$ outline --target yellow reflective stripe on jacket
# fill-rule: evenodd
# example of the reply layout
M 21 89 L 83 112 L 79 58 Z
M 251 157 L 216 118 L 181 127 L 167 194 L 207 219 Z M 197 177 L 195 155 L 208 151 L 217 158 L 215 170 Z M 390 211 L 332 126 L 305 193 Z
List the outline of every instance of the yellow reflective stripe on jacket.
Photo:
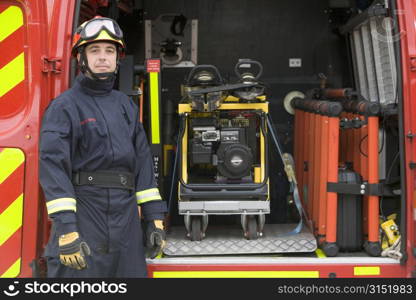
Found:
M 61 198 L 46 202 L 48 213 L 49 215 L 57 212 L 64 211 L 68 211 L 68 210 L 76 212 L 76 200 L 72 198 Z
M 138 204 L 142 204 L 149 201 L 158 200 L 162 200 L 158 189 L 156 188 L 153 188 L 149 189 L 142 191 L 136 193 L 137 201 Z

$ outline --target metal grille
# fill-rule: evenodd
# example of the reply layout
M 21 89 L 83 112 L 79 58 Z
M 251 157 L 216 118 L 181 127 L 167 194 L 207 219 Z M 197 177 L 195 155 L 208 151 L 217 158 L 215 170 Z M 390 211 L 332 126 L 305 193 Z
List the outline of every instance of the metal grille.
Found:
M 370 101 L 379 102 L 382 104 L 390 104 L 396 101 L 397 84 L 396 67 L 393 44 L 394 40 L 391 19 L 387 17 L 371 17 L 369 21 L 356 28 L 350 36 L 352 48 L 352 54 L 354 66 L 355 79 L 356 87 L 365 98 Z

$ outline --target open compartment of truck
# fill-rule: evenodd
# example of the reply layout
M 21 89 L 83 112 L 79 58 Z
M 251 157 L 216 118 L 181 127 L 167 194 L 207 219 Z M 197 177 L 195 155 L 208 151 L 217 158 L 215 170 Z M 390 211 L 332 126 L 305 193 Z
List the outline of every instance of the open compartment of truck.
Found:
M 0 77 L 6 79 L 0 89 L 0 161 L 8 166 L 0 175 L 0 188 L 6 190 L 1 199 L 0 224 L 9 230 L 0 237 L 0 249 L 4 256 L 0 269 L 0 276 L 42 276 L 42 255 L 50 230 L 44 200 L 38 183 L 38 130 L 42 114 L 50 101 L 70 86 L 77 72 L 76 61 L 70 55 L 71 36 L 79 24 L 97 15 L 115 18 L 122 28 L 127 46 L 126 56 L 121 62 L 116 88 L 129 95 L 140 106 L 140 117 L 146 130 L 153 156 L 156 176 L 163 199 L 168 202 L 169 214 L 165 221 L 168 244 L 162 256 L 147 262 L 150 277 L 415 277 L 415 227 L 414 204 L 415 134 L 414 108 L 415 56 L 415 1 L 399 0 L 259 0 L 255 2 L 248 0 L 158 0 L 18 1 L 8 0 L 0 3 L 0 24 L 9 24 L 0 30 L 0 51 L 8 54 L 1 58 Z M 263 70 L 260 80 L 265 88 L 261 104 L 267 103 L 268 120 L 282 151 L 293 156 L 292 173 L 283 162 L 270 133 L 264 141 L 270 146 L 267 156 L 268 182 L 267 203 L 255 203 L 256 212 L 266 207 L 263 235 L 247 240 L 239 215 L 210 215 L 205 237 L 193 242 L 188 235 L 184 218 L 179 212 L 178 167 L 175 163 L 181 119 L 180 105 L 193 105 L 184 102 L 184 81 L 195 66 L 212 65 L 218 69 L 226 85 L 241 84 L 234 68 L 245 59 L 261 62 Z M 220 119 L 212 129 L 196 127 L 194 131 L 211 139 L 216 131 L 235 131 L 224 135 L 234 138 L 238 126 L 225 126 Z M 302 231 L 293 233 L 301 219 L 294 193 L 293 177 L 286 175 L 294 173 L 304 213 Z M 218 148 L 195 145 L 192 159 L 209 159 Z M 227 117 L 229 124 L 254 124 L 242 114 Z M 258 177 L 259 163 L 253 158 L 253 167 L 244 177 Z M 207 169 L 217 176 L 217 164 Z M 258 142 L 260 135 L 256 130 L 254 141 Z M 189 153 L 181 157 L 190 163 Z M 205 202 L 202 207 L 216 211 Z M 251 149 L 254 158 L 262 155 Z M 232 202 L 233 211 L 242 211 Z
M 382 257 L 382 237 L 379 233 L 379 222 L 394 214 L 398 230 L 394 234 L 405 234 L 400 175 L 399 134 L 400 71 L 399 48 L 395 40 L 398 31 L 392 12 L 395 4 L 390 1 L 271 1 L 260 0 L 254 5 L 247 0 L 223 1 L 140 1 L 129 11 L 112 6 L 98 8 L 98 13 L 117 19 L 126 35 L 127 55 L 120 69 L 119 89 L 131 95 L 141 107 L 142 120 L 147 130 L 155 162 L 156 175 L 164 198 L 169 206 L 167 245 L 163 257 L 149 261 L 151 271 L 166 270 L 186 264 L 207 266 L 213 264 L 236 266 L 240 263 L 251 266 L 283 264 L 301 266 L 343 264 L 352 265 L 385 264 L 389 267 L 400 263 L 400 249 L 396 249 L 397 256 Z M 178 104 L 184 99 L 184 82 L 193 67 L 200 65 L 214 65 L 229 84 L 237 81 L 233 67 L 240 59 L 255 59 L 264 66 L 261 82 L 265 85 L 272 125 L 283 151 L 295 155 L 296 174 L 302 204 L 306 213 L 301 233 L 291 232 L 300 221 L 290 184 L 278 151 L 272 146 L 269 152 L 269 188 L 270 213 L 265 216 L 264 235 L 255 240 L 248 240 L 243 237 L 238 218 L 221 215 L 211 216 L 206 234 L 202 240 L 192 241 L 186 231 L 183 217 L 178 212 L 177 168 L 175 161 L 180 121 Z M 296 100 L 338 102 L 344 108 L 335 117 L 339 123 L 334 131 L 339 135 L 336 145 L 330 140 L 321 139 L 321 135 L 311 117 L 305 122 L 306 116 L 294 114 Z M 368 184 L 372 191 L 360 192 L 359 187 L 347 187 L 342 191 L 333 186 L 327 188 L 328 183 L 338 184 L 338 175 L 330 180 L 326 170 L 317 168 L 320 162 L 333 151 L 337 151 L 331 163 L 333 172 L 343 167 L 357 172 L 360 181 L 356 185 Z M 378 105 L 376 133 L 368 131 L 368 114 L 347 115 L 344 105 L 348 101 L 366 101 Z M 337 245 L 336 233 L 340 234 L 348 228 L 353 218 L 360 229 L 354 238 L 361 244 L 353 249 Z M 359 211 L 353 211 L 341 220 L 342 211 L 337 211 L 337 198 L 350 193 L 359 198 Z M 369 180 L 368 151 L 370 142 L 377 142 L 376 167 L 376 181 Z M 85 3 L 79 6 L 78 24 L 88 17 Z M 376 248 L 367 249 L 369 238 Z M 316 118 L 322 114 L 322 109 L 316 108 Z M 326 150 L 317 149 L 317 143 L 322 143 Z M 138 87 L 142 87 L 143 95 L 135 93 Z M 322 186 L 325 196 L 317 190 Z M 335 251 L 328 244 L 337 246 Z M 365 130 L 357 136 L 356 131 Z

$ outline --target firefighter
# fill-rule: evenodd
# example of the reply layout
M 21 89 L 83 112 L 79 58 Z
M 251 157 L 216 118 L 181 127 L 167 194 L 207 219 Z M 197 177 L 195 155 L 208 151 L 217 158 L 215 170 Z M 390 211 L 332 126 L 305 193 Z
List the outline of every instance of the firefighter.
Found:
M 165 234 L 162 221 L 167 210 L 165 201 L 163 201 L 156 186 L 151 155 L 144 129 L 138 119 L 138 107 L 126 95 L 113 89 L 120 58 L 124 55 L 125 45 L 121 29 L 114 20 L 102 17 L 96 17 L 84 23 L 78 28 L 74 37 L 72 52 L 78 61 L 80 72 L 72 88 L 63 93 L 51 102 L 44 115 L 42 123 L 40 146 L 40 180 L 45 196 L 48 215 L 52 221 L 51 235 L 44 254 L 47 262 L 48 277 L 146 277 L 145 247 L 138 209 L 138 205 L 147 227 L 146 234 L 148 256 L 154 258 L 161 252 L 166 242 Z

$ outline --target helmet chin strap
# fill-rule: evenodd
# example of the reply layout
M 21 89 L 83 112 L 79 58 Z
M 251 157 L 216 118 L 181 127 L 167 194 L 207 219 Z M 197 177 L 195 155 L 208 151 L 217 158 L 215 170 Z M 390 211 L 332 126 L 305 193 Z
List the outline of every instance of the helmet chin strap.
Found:
M 110 80 L 108 81 L 115 79 L 116 76 L 118 71 L 119 65 L 119 55 L 117 50 L 117 56 L 116 61 L 117 61 L 115 70 L 113 72 L 109 72 L 97 73 L 93 72 L 89 66 L 87 58 L 84 49 L 86 48 L 82 47 L 79 51 L 80 56 L 79 65 L 80 69 L 82 73 L 91 75 L 92 79 L 97 80 Z

